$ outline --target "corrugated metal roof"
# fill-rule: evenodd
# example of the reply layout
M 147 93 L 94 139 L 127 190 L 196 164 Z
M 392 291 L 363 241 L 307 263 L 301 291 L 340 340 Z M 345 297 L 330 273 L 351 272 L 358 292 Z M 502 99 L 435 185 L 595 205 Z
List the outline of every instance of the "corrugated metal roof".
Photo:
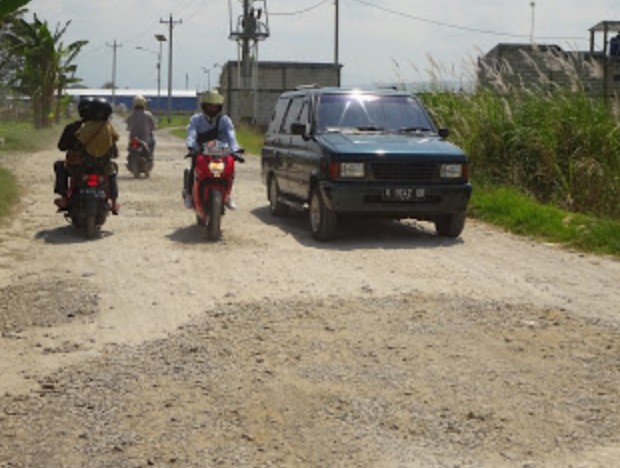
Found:
M 70 96 L 112 96 L 112 89 L 106 88 L 73 88 L 65 90 L 65 93 Z M 117 88 L 114 92 L 115 96 L 132 96 L 141 95 L 147 97 L 157 97 L 158 93 L 157 89 L 129 89 L 125 88 L 121 89 Z M 171 97 L 195 97 L 199 94 L 194 90 L 172 90 Z M 162 98 L 167 97 L 168 94 L 167 90 L 162 89 L 159 94 Z
M 590 29 L 590 31 L 597 32 L 602 32 L 606 31 L 615 32 L 620 32 L 620 21 L 601 21 Z

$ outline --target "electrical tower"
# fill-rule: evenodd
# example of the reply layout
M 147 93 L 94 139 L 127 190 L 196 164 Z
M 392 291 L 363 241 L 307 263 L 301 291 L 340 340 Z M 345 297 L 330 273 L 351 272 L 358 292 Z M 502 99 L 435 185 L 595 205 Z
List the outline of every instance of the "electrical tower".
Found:
M 269 30 L 266 0 L 237 0 L 242 4 L 243 10 L 242 14 L 237 15 L 235 23 L 233 20 L 234 14 L 231 0 L 229 0 L 230 16 L 230 32 L 229 39 L 237 41 L 238 47 L 237 83 L 239 91 L 239 118 L 254 123 L 256 119 L 256 115 L 258 96 L 258 45 L 260 41 L 269 37 Z

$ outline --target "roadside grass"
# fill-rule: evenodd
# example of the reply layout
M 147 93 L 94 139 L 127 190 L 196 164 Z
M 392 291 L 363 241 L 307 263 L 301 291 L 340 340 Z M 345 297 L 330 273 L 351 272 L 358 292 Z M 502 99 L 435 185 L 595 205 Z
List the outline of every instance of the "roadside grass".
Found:
M 240 146 L 245 149 L 246 153 L 257 155 L 260 154 L 263 142 L 263 133 L 255 128 L 245 125 L 236 125 L 236 133 Z M 159 120 L 158 124 L 160 128 L 170 128 L 170 133 L 180 138 L 185 138 L 187 125 L 191 116 L 190 114 L 176 114 L 171 116 L 169 125 L 165 116 L 159 116 Z
M 18 187 L 17 182 L 13 174 L 5 168 L 0 167 L 0 220 L 7 216 L 10 212 L 12 208 L 17 202 L 19 197 L 18 194 Z
M 33 130 L 31 122 L 27 121 L 20 121 L 11 120 L 7 121 L 0 121 L 0 137 L 4 139 L 4 145 L 0 147 L 0 152 L 31 152 L 41 150 L 49 146 L 50 142 L 55 141 L 59 138 L 61 131 L 65 124 L 65 122 L 59 126 L 54 126 L 50 128 L 38 130 Z
M 0 137 L 4 139 L 4 143 L 0 148 L 0 156 L 19 157 L 19 153 L 28 153 L 43 150 L 58 139 L 62 126 L 55 126 L 51 128 L 42 130 L 33 130 L 31 122 L 27 121 L 4 120 L 0 122 Z M 14 175 L 7 169 L 0 165 L 0 220 L 8 216 L 12 209 L 19 199 L 19 188 L 18 183 Z
M 561 244 L 585 252 L 612 255 L 620 258 L 620 222 L 583 214 L 570 212 L 553 206 L 541 204 L 514 188 L 495 186 L 478 186 L 474 185 L 474 190 L 468 213 L 475 218 L 503 228 L 510 232 L 548 242 Z

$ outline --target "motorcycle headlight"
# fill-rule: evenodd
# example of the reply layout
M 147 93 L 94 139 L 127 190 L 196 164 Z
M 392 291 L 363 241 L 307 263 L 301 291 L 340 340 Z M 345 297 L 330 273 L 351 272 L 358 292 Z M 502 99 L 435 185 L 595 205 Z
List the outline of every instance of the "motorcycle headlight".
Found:
M 223 161 L 221 160 L 214 160 L 210 161 L 208 166 L 211 173 L 215 175 L 219 175 L 224 171 L 225 165 Z

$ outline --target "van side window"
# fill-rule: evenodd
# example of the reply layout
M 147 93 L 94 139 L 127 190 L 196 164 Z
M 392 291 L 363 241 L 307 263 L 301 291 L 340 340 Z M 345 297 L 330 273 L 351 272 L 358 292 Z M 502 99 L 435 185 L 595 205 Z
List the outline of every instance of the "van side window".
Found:
M 289 98 L 280 98 L 277 102 L 273 112 L 272 118 L 267 129 L 267 133 L 273 133 L 277 132 L 280 128 L 282 124 L 282 120 L 290 102 Z
M 281 132 L 286 134 L 290 133 L 291 129 L 291 124 L 299 121 L 301 112 L 304 107 L 305 102 L 305 98 L 303 96 L 299 96 L 292 99 L 288 110 L 284 119 L 283 124 L 281 128 Z

